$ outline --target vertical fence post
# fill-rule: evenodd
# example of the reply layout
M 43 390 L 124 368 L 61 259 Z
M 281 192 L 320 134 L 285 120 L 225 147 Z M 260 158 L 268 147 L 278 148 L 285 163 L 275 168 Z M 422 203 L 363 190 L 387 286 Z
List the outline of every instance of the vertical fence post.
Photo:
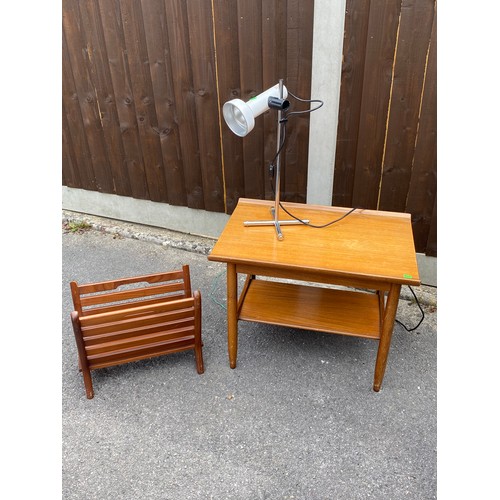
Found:
M 339 107 L 345 10 L 345 0 L 338 2 L 332 2 L 328 0 L 316 0 L 314 8 L 313 51 L 311 97 L 323 100 L 324 104 L 320 111 L 311 114 L 310 122 L 307 191 L 307 202 L 312 204 L 331 205 L 333 186 L 333 180 Z

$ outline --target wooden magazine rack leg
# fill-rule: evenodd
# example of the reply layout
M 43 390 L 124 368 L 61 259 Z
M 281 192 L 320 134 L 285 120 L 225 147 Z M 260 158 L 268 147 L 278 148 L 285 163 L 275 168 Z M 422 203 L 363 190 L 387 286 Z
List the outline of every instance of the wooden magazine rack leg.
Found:
M 91 374 L 91 370 L 186 350 L 194 350 L 197 372 L 201 375 L 204 371 L 202 351 L 201 322 L 201 294 L 197 289 L 192 293 L 188 265 L 181 270 L 168 273 L 161 273 L 102 282 L 79 285 L 75 282 L 70 283 L 75 310 L 71 314 L 73 329 L 79 357 L 79 367 L 83 376 L 87 398 L 91 399 L 94 395 Z
M 92 380 L 89 367 L 87 361 L 83 336 L 81 331 L 78 313 L 74 310 L 71 314 L 71 318 L 72 322 L 75 339 L 77 345 L 78 355 L 79 368 L 83 376 L 86 393 L 88 399 L 92 399 L 94 395 Z

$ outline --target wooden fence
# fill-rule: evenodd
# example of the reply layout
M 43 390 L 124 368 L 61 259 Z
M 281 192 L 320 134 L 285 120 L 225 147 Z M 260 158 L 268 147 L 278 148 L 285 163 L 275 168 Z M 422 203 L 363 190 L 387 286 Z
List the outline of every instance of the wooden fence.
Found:
M 275 116 L 270 112 L 257 121 L 255 130 L 243 140 L 231 133 L 221 118 L 222 103 L 236 96 L 246 100 L 284 78 L 286 86 L 298 97 L 310 96 L 314 0 L 63 0 L 62 87 L 63 110 L 62 125 L 62 182 L 66 186 L 231 214 L 240 196 L 273 199 L 266 166 L 276 151 Z M 332 204 L 411 212 L 417 251 L 436 256 L 436 28 L 434 0 L 347 0 L 340 109 Z M 288 124 L 281 194 L 283 200 L 306 202 L 309 115 L 295 115 Z
M 257 123 L 254 132 L 242 143 L 221 121 L 220 108 L 227 99 L 239 97 L 246 100 L 278 82 L 280 77 L 299 95 L 310 95 L 313 3 L 292 0 L 63 0 L 63 185 L 213 211 L 232 213 L 239 197 L 271 198 L 265 159 L 272 160 L 275 148 L 275 119 L 270 113 Z M 284 199 L 305 201 L 307 171 L 308 119 L 301 117 L 288 125 L 289 144 L 293 144 L 286 156 Z
M 344 40 L 340 107 L 332 204 L 411 213 L 416 249 L 435 256 L 437 252 L 436 231 L 436 8 L 435 0 L 347 0 Z

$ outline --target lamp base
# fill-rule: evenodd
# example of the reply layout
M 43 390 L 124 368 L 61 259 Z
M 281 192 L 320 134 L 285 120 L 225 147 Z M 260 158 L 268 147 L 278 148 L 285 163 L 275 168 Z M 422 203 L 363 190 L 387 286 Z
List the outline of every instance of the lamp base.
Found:
M 257 226 L 275 226 L 277 236 L 278 240 L 283 240 L 283 235 L 280 226 L 283 225 L 292 225 L 305 224 L 309 223 L 309 219 L 299 220 L 277 220 L 277 217 L 275 217 L 275 207 L 271 207 L 271 212 L 273 216 L 273 220 L 262 220 L 248 221 L 244 221 L 243 225 L 248 227 Z

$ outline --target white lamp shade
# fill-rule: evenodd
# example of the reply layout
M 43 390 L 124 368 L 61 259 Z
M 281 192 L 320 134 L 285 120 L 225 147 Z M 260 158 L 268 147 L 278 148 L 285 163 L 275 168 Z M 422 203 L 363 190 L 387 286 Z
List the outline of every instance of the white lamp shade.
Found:
M 232 132 L 241 137 L 246 136 L 254 128 L 255 122 L 255 118 L 269 109 L 268 102 L 269 97 L 276 97 L 280 98 L 279 83 L 258 95 L 245 102 L 240 99 L 234 99 L 227 102 L 223 105 L 223 115 L 226 122 Z M 283 94 L 282 98 L 286 99 L 288 95 L 287 89 L 283 85 Z

